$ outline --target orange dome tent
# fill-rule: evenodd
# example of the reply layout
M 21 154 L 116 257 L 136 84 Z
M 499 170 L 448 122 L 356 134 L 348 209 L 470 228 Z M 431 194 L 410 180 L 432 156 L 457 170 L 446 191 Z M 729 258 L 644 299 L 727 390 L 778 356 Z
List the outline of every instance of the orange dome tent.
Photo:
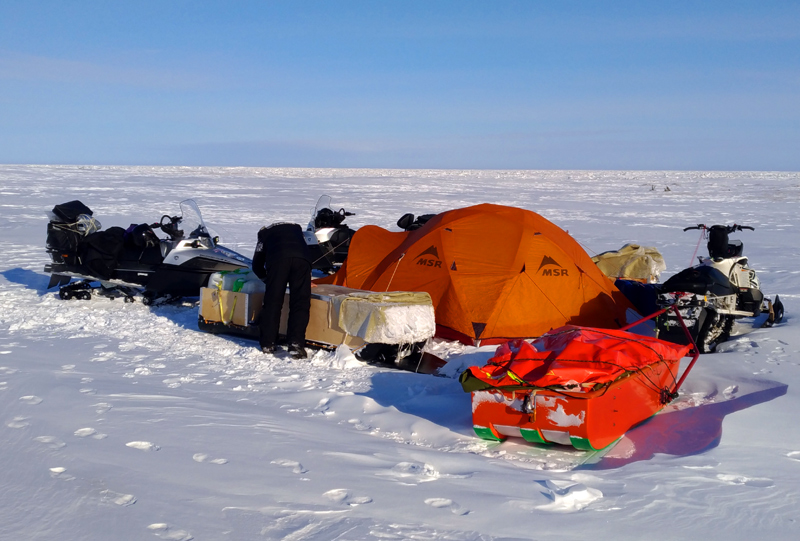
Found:
M 391 232 L 376 226 L 366 226 L 359 229 L 352 238 L 346 262 L 336 274 L 317 281 L 372 291 L 424 291 L 430 294 L 435 308 L 437 335 L 469 343 L 498 343 L 514 338 L 534 337 L 566 324 L 608 328 L 617 328 L 626 324 L 626 311 L 632 308 L 622 294 L 601 271 L 574 239 L 561 229 L 536 213 L 524 209 L 488 204 L 482 204 L 437 214 L 421 228 L 410 232 Z

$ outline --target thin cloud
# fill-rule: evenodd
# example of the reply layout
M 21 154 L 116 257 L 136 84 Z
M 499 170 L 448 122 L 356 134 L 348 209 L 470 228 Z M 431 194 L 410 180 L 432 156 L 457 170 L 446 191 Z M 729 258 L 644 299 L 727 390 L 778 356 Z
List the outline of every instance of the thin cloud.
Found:
M 160 68 L 142 68 L 81 60 L 74 60 L 4 51 L 0 51 L 0 80 L 13 80 L 34 82 L 83 83 L 130 86 L 144 88 L 183 90 L 195 88 L 207 88 L 210 82 L 208 77 L 192 72 Z

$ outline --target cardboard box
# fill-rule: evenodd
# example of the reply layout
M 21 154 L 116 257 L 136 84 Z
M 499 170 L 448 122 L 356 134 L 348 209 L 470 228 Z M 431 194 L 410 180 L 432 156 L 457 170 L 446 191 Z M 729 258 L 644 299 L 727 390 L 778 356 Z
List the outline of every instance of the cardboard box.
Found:
M 264 295 L 259 293 L 249 294 L 209 288 L 200 288 L 200 317 L 206 321 L 230 326 L 232 331 L 253 326 L 262 308 Z M 330 297 L 312 294 L 309 323 L 306 332 L 306 340 L 324 346 L 335 347 L 343 343 L 355 351 L 365 344 L 364 340 L 356 336 L 350 336 L 329 318 L 329 307 Z M 279 334 L 286 335 L 289 307 L 289 295 L 287 290 L 282 309 Z
M 245 327 L 253 323 L 260 312 L 263 302 L 263 293 L 257 293 L 249 294 L 209 288 L 200 288 L 200 316 L 207 321 L 240 326 Z
M 400 294 L 396 292 L 381 294 L 376 294 L 328 284 L 312 288 L 311 295 L 309 323 L 306 330 L 306 340 L 322 347 L 335 347 L 343 343 L 355 351 L 367 344 L 367 339 L 380 340 L 376 343 L 397 343 L 385 338 L 380 331 L 389 327 L 386 313 L 390 314 L 389 319 L 397 317 L 396 312 L 388 312 L 403 303 L 396 298 Z M 262 308 L 264 294 L 260 293 L 249 294 L 201 287 L 200 318 L 206 323 L 224 325 L 223 329 L 214 332 L 232 332 L 256 337 L 258 333 L 254 325 Z M 427 294 L 412 293 L 404 295 L 423 295 L 421 299 L 415 297 L 409 304 L 422 308 L 424 317 L 419 317 L 415 312 L 414 319 L 427 323 L 420 326 L 421 341 L 434 335 L 435 327 L 432 304 Z M 287 289 L 282 309 L 279 333 L 285 337 L 289 312 L 289 294 Z M 370 298 L 377 295 L 377 301 Z M 349 326 L 350 332 L 343 327 Z
M 317 293 L 318 288 L 312 288 L 309 323 L 306 330 L 306 340 L 320 345 L 334 347 L 344 344 L 354 351 L 362 347 L 366 342 L 360 337 L 347 334 L 338 324 L 335 318 L 331 318 L 331 297 L 321 292 Z M 279 333 L 285 336 L 287 328 L 289 305 L 289 295 L 287 291 L 282 309 Z

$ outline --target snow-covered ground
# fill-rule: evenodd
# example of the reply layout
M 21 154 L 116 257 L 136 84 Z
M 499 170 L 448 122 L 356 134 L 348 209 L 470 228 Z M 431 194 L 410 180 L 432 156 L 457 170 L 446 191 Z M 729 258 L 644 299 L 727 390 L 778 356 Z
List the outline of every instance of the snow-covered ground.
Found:
M 800 302 L 800 173 L 323 170 L 224 168 L 28 166 L 0 166 L 0 487 L 0 539 L 290 539 L 337 540 L 436 539 L 467 540 L 556 539 L 796 539 L 800 530 L 800 337 L 793 327 Z M 396 230 L 395 221 L 405 212 L 422 214 L 485 202 L 523 207 L 538 212 L 571 233 L 592 254 L 633 242 L 659 248 L 669 267 L 663 278 L 689 265 L 699 235 L 681 228 L 699 223 L 739 223 L 757 228 L 739 235 L 768 295 L 780 294 L 786 308 L 786 322 L 769 330 L 737 323 L 736 336 L 715 354 L 702 356 L 675 403 L 648 422 L 632 430 L 597 463 L 583 464 L 588 455 L 570 448 L 539 447 L 516 440 L 492 444 L 472 433 L 470 399 L 453 377 L 436 377 L 365 366 L 346 356 L 320 352 L 305 362 L 261 354 L 252 341 L 198 332 L 196 304 L 153 307 L 98 298 L 88 301 L 60 301 L 43 273 L 46 212 L 56 204 L 80 198 L 105 226 L 155 221 L 163 214 L 177 212 L 180 199 L 193 197 L 224 245 L 250 256 L 259 227 L 277 220 L 306 223 L 319 194 L 331 194 L 335 204 L 355 213 L 350 225 L 374 224 Z M 439 342 L 433 348 L 448 359 L 447 374 L 489 358 L 492 351 Z

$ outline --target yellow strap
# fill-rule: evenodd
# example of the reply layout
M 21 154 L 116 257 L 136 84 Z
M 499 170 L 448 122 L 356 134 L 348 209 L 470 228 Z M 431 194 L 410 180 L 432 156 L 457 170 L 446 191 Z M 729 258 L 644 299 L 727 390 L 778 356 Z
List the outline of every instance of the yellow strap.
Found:
M 234 300 L 232 304 L 232 307 L 230 312 L 229 321 L 232 322 L 232 320 L 236 304 L 237 300 L 238 300 L 238 296 L 234 296 Z
M 510 370 L 507 370 L 507 375 L 514 381 L 521 384 L 522 385 L 530 385 L 526 382 L 521 378 L 515 374 Z
M 220 319 L 221 323 L 225 323 L 224 313 L 222 303 L 222 295 L 221 282 L 220 282 L 217 287 L 217 299 L 219 307 L 220 315 Z

